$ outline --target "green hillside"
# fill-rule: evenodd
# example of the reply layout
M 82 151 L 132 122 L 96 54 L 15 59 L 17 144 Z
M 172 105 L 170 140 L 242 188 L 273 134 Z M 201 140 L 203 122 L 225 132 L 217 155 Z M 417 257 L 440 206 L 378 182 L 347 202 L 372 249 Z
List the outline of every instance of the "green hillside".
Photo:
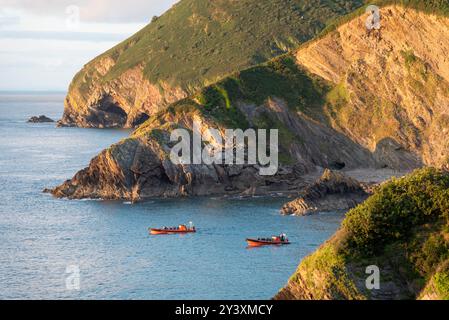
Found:
M 149 115 L 209 84 L 213 83 L 231 73 L 261 63 L 295 48 L 320 33 L 330 21 L 363 5 L 363 0 L 201 0 L 181 0 L 161 16 L 153 18 L 151 23 L 128 39 L 89 62 L 75 76 L 70 86 L 65 105 L 64 116 L 60 122 L 60 126 L 101 127 L 131 127 L 141 122 L 140 117 Z M 131 78 L 125 73 L 134 72 L 132 85 L 126 80 Z M 117 108 L 111 108 L 105 101 L 113 103 Z
M 362 4 L 362 0 L 261 0 L 217 0 L 213 1 L 203 0 L 182 0 L 165 13 L 132 37 L 104 54 L 114 58 L 117 62 L 107 75 L 104 80 L 114 78 L 124 71 L 143 62 L 145 66 L 144 73 L 151 82 L 156 83 L 161 80 L 183 84 L 197 84 L 207 80 L 211 81 L 228 73 L 266 60 L 296 47 L 321 31 L 329 20 L 343 14 L 350 12 Z

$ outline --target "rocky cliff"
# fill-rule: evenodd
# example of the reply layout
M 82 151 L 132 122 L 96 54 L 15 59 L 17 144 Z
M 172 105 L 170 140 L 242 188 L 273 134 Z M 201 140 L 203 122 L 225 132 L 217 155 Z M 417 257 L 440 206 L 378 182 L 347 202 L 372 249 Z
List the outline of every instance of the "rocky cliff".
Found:
M 363 0 L 341 0 L 335 1 L 313 0 L 181 0 L 162 16 L 153 18 L 151 23 L 132 37 L 91 61 L 74 77 L 66 97 L 64 114 L 59 126 L 101 127 L 135 127 L 147 120 L 150 116 L 174 102 L 186 97 L 197 90 L 233 72 L 262 62 L 295 48 L 321 31 L 326 25 L 327 20 L 349 12 L 363 4 Z
M 301 192 L 301 196 L 296 199 L 285 204 L 281 209 L 281 213 L 285 215 L 310 215 L 314 213 L 335 211 L 344 210 L 348 210 L 355 207 L 369 196 L 362 184 L 354 179 L 347 176 L 340 172 L 336 172 L 326 169 L 322 176 L 314 183 L 306 188 Z
M 293 189 L 298 185 L 304 184 L 300 177 L 304 174 L 304 168 L 300 165 L 286 167 L 282 166 L 276 175 L 263 177 L 259 175 L 259 165 L 209 165 L 175 164 L 170 160 L 169 156 L 174 143 L 170 141 L 169 131 L 182 128 L 192 131 L 193 121 L 202 120 L 202 131 L 204 132 L 210 128 L 220 128 L 220 124 L 204 117 L 193 101 L 185 101 L 183 106 L 178 106 L 175 113 L 160 113 L 133 134 L 130 138 L 110 147 L 92 160 L 88 168 L 77 173 L 75 177 L 51 191 L 56 197 L 67 197 L 72 199 L 89 198 L 142 200 L 146 198 L 163 197 L 197 196 L 215 194 L 245 194 L 249 195 L 260 194 L 269 194 Z M 210 144 L 216 143 L 211 139 Z
M 77 198 L 93 197 L 138 199 L 150 196 L 165 196 L 215 194 L 230 192 L 261 192 L 298 190 L 303 184 L 305 174 L 316 172 L 316 167 L 336 169 L 376 168 L 411 169 L 427 165 L 440 166 L 447 163 L 449 146 L 446 136 L 449 129 L 449 61 L 444 53 L 448 51 L 449 19 L 443 15 L 425 13 L 408 7 L 389 5 L 381 8 L 382 28 L 375 37 L 363 27 L 367 16 L 356 16 L 316 40 L 301 47 L 293 53 L 282 56 L 260 65 L 235 73 L 187 98 L 172 104 L 152 116 L 128 139 L 113 146 L 96 157 L 88 168 L 78 173 L 74 178 L 54 190 L 55 196 Z M 281 171 L 274 177 L 263 177 L 258 175 L 257 167 L 211 166 L 174 166 L 167 161 L 168 139 L 171 130 L 179 126 L 190 129 L 195 118 L 222 132 L 226 128 L 279 129 Z
M 348 212 L 340 230 L 327 242 L 314 253 L 303 260 L 286 286 L 276 295 L 275 299 L 285 300 L 358 299 L 388 300 L 403 299 L 449 299 L 449 274 L 448 270 L 449 260 L 449 174 L 445 171 L 429 168 L 416 171 L 410 175 L 400 179 L 395 179 L 381 186 L 367 201 Z M 378 276 L 376 281 L 373 275 Z
M 411 151 L 418 161 L 428 164 L 439 165 L 448 159 L 448 140 L 442 137 L 448 133 L 449 97 L 449 60 L 447 56 L 449 45 L 447 39 L 449 28 L 449 19 L 438 15 L 431 15 L 402 6 L 388 6 L 381 9 L 381 29 L 377 35 L 367 33 L 365 29 L 365 17 L 355 19 L 341 26 L 320 40 L 312 42 L 298 51 L 296 55 L 298 62 L 311 72 L 335 84 L 328 98 L 333 102 L 325 110 L 333 127 L 376 154 L 376 158 L 384 157 L 395 163 L 401 162 L 400 157 L 406 150 Z

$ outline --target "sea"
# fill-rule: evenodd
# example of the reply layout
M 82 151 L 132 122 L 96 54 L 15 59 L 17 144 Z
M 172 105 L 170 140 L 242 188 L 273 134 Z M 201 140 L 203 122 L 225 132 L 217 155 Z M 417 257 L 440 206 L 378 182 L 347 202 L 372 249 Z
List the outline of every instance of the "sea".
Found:
M 87 200 L 79 201 L 54 198 L 42 191 L 60 184 L 88 165 L 90 160 L 102 150 L 128 136 L 129 130 L 64 128 L 56 128 L 55 123 L 37 124 L 26 123 L 31 116 L 45 115 L 56 120 L 62 117 L 64 92 L 1 92 L 0 97 L 0 299 L 69 299 L 194 300 L 209 299 L 213 300 L 270 299 L 284 286 L 303 258 L 315 250 L 337 230 L 343 218 L 343 213 L 333 212 L 304 217 L 281 216 L 278 209 L 290 199 L 279 197 L 230 198 L 216 197 L 154 200 L 135 204 L 122 201 Z M 245 239 L 249 237 L 268 237 L 286 233 L 292 244 L 280 247 L 247 248 Z M 198 231 L 195 235 L 150 236 L 148 227 L 176 226 L 193 222 Z

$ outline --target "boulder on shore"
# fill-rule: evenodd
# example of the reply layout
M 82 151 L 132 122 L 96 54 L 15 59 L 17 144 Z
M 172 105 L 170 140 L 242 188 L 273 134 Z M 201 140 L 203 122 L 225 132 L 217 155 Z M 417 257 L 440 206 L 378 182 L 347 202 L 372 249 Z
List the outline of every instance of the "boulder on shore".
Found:
M 54 120 L 50 118 L 45 116 L 46 115 L 41 115 L 39 116 L 34 116 L 30 118 L 27 122 L 30 123 L 51 123 L 55 122 Z
M 284 205 L 281 210 L 281 213 L 287 215 L 309 215 L 320 212 L 325 212 L 341 210 L 348 210 L 356 206 L 367 198 L 368 194 L 360 182 L 341 173 L 326 169 L 322 176 L 313 184 L 305 189 L 300 197 Z

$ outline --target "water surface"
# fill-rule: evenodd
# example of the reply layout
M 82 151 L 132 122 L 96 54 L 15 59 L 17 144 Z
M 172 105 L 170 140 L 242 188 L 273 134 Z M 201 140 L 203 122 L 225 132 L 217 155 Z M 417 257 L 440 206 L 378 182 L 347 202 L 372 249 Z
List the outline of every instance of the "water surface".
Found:
M 27 124 L 26 120 L 31 116 L 44 114 L 54 119 L 61 118 L 63 94 L 0 94 L 0 299 L 182 299 L 269 299 L 284 285 L 296 268 L 301 258 L 312 252 L 338 228 L 343 215 L 334 213 L 305 217 L 284 217 L 279 215 L 279 209 L 286 199 L 266 198 L 238 199 L 203 198 L 195 199 L 161 200 L 132 205 L 128 203 L 105 201 L 77 201 L 59 200 L 41 192 L 45 188 L 57 185 L 87 165 L 92 157 L 104 148 L 128 135 L 129 131 L 67 128 L 58 129 L 52 124 Z M 293 244 L 289 246 L 246 249 L 245 237 L 269 236 L 286 232 Z M 193 221 L 198 229 L 198 234 L 181 236 L 148 236 L 147 227 L 173 226 Z M 78 266 L 80 271 L 80 291 L 66 290 L 67 266 Z

